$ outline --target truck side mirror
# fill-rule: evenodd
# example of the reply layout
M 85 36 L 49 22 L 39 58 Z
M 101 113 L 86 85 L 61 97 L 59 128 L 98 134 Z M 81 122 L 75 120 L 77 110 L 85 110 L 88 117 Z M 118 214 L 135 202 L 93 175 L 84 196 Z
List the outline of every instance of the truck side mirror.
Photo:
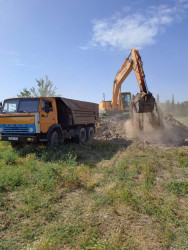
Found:
M 49 102 L 45 102 L 45 112 L 48 113 L 49 113 Z

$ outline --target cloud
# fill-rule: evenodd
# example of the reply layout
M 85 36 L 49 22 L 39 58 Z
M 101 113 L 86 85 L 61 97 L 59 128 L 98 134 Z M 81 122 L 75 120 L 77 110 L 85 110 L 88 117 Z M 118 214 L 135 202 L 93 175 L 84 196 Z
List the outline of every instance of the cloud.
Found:
M 92 36 L 91 40 L 87 46 L 83 46 L 80 48 L 85 50 L 93 47 L 98 48 L 114 48 L 124 50 L 128 50 L 133 47 L 140 48 L 156 43 L 158 35 L 164 32 L 169 25 L 181 18 L 181 13 L 185 11 L 187 0 L 177 0 L 174 5 L 168 6 L 164 4 L 157 6 L 151 6 L 143 13 L 139 13 L 131 14 L 130 9 L 125 7 L 126 13 L 115 13 L 115 15 L 108 19 L 98 20 L 93 21 Z M 124 14 L 124 16 L 121 15 Z

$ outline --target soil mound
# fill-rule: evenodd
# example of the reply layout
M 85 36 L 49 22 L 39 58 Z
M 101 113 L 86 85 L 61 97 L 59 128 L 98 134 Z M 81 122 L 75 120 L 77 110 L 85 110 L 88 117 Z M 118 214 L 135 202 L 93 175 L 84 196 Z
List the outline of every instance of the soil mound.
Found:
M 118 138 L 122 138 L 125 139 L 127 138 L 126 133 L 125 120 L 118 121 L 102 120 L 96 125 L 96 134 L 95 138 L 101 140 L 110 140 Z

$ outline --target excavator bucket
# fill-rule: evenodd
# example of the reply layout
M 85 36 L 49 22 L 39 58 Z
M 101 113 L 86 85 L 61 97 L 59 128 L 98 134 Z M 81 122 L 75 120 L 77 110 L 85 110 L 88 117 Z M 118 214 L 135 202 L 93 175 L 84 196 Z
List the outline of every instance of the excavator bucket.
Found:
M 132 97 L 131 101 L 131 105 L 136 113 L 145 113 L 152 112 L 154 110 L 155 104 L 155 99 L 151 93 L 139 93 L 141 94 L 137 94 L 137 95 Z

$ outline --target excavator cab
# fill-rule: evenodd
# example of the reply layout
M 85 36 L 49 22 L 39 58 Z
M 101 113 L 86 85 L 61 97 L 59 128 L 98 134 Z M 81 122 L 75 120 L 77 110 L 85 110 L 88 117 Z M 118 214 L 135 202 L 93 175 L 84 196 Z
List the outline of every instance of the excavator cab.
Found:
M 130 92 L 120 92 L 119 95 L 119 110 L 124 111 L 128 111 L 130 110 L 131 94 Z

